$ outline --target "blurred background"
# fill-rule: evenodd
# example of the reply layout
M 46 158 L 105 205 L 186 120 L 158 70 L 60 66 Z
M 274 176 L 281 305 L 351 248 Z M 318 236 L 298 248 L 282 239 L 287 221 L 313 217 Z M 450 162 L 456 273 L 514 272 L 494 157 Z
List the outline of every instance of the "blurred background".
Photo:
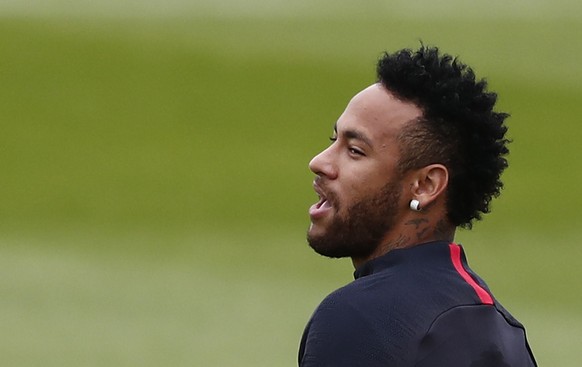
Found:
M 493 212 L 471 230 L 458 233 L 457 242 L 464 243 L 471 265 L 486 279 L 498 298 L 526 325 L 531 346 L 541 366 L 580 367 L 582 327 L 580 207 L 582 83 L 581 5 L 573 0 L 501 1 L 347 1 L 127 0 L 1 0 L 0 9 L 0 359 L 2 366 L 295 366 L 300 335 L 313 310 L 325 295 L 353 279 L 350 260 L 330 260 L 317 256 L 306 246 L 307 209 L 316 199 L 307 162 L 327 145 L 333 125 L 352 96 L 375 80 L 375 63 L 382 51 L 419 46 L 420 41 L 461 57 L 500 94 L 499 109 L 510 113 L 511 156 L 502 197 L 493 203 Z

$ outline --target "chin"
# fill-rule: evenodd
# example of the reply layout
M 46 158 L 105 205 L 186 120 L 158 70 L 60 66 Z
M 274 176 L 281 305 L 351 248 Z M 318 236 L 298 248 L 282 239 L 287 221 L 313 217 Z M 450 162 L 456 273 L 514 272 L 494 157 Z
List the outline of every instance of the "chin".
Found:
M 311 221 L 307 233 L 308 237 L 321 238 L 328 237 L 330 229 L 329 230 L 329 225 L 326 225 L 325 221 L 321 220 L 313 221 Z
M 310 247 L 317 253 L 323 256 L 331 258 L 366 258 L 376 250 L 380 241 L 370 238 L 364 239 L 357 236 L 351 236 L 343 231 L 339 228 L 334 230 L 334 228 L 328 229 L 319 228 L 312 224 L 307 233 L 307 241 Z
M 310 228 L 307 234 L 307 241 L 310 247 L 317 253 L 323 256 L 331 258 L 338 258 L 351 257 L 352 255 L 351 251 L 343 246 L 335 240 L 330 238 L 330 236 L 326 235 L 325 231 L 318 232 L 313 230 L 313 228 Z

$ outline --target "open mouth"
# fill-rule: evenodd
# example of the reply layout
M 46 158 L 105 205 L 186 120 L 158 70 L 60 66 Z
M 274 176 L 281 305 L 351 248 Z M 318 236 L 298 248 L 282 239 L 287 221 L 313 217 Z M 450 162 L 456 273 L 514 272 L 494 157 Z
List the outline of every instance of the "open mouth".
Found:
M 311 206 L 309 210 L 310 218 L 315 219 L 324 216 L 333 207 L 327 197 L 323 192 L 321 188 L 314 181 L 314 188 L 316 192 L 319 197 L 319 201 Z
M 327 199 L 328 198 L 322 197 L 321 197 L 319 201 L 315 204 L 315 208 L 318 209 L 327 208 L 331 208 L 331 205 Z

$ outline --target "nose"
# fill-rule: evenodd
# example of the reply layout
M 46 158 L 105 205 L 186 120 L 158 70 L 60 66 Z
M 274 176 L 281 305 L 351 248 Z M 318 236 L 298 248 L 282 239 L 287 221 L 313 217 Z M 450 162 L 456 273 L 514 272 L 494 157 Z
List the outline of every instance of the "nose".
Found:
M 337 178 L 338 171 L 332 155 L 332 145 L 317 155 L 310 161 L 309 165 L 309 169 L 314 173 L 319 176 L 324 176 L 329 179 L 333 179 Z

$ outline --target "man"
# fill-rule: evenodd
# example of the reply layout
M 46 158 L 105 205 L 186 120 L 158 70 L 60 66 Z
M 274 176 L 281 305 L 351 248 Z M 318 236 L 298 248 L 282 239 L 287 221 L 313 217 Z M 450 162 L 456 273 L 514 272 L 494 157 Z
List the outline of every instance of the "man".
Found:
M 331 145 L 312 160 L 309 166 L 316 176 L 313 185 L 320 200 L 309 209 L 311 224 L 308 231 L 308 242 L 317 253 L 330 257 L 351 257 L 355 270 L 355 281 L 329 295 L 316 310 L 306 328 L 300 345 L 299 362 L 300 367 L 348 366 L 421 367 L 516 367 L 537 366 L 522 327 L 494 298 L 484 282 L 468 266 L 462 247 L 453 243 L 456 227 L 470 228 L 473 221 L 488 212 L 491 199 L 498 196 L 502 186 L 500 175 L 507 166 L 506 114 L 493 111 L 497 94 L 486 91 L 486 81 L 476 81 L 473 71 L 450 56 L 440 54 L 437 48 L 422 46 L 418 51 L 404 50 L 383 56 L 377 64 L 378 81 L 356 95 L 336 123 Z

